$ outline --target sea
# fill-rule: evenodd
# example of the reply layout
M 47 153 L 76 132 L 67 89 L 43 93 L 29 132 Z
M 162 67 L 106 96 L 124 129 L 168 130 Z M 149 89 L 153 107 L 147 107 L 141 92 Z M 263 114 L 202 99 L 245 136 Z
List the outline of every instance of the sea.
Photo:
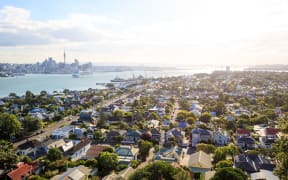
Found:
M 180 68 L 148 71 L 141 71 L 137 70 L 133 71 L 109 72 L 95 72 L 90 75 L 80 76 L 79 78 L 75 78 L 70 74 L 27 74 L 24 76 L 4 77 L 0 78 L 0 97 L 4 97 L 9 95 L 11 93 L 15 93 L 19 96 L 24 95 L 27 90 L 28 90 L 35 94 L 39 94 L 43 90 L 51 93 L 54 91 L 63 91 L 64 89 L 77 90 L 86 90 L 90 88 L 97 89 L 103 89 L 104 87 L 100 85 L 96 85 L 96 83 L 108 83 L 116 77 L 122 78 L 126 79 L 139 76 L 140 75 L 147 78 L 155 77 L 167 77 L 185 75 L 192 75 L 196 73 L 211 73 L 216 70 L 225 70 L 225 67 L 190 67 L 178 67 Z M 234 67 L 236 68 L 231 68 L 231 70 L 243 70 L 245 67 Z

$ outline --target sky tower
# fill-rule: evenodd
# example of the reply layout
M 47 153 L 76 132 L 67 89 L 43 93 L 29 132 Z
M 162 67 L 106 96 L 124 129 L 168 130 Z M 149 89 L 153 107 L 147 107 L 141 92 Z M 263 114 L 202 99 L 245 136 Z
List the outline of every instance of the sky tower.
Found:
M 66 54 L 64 49 L 64 64 L 66 64 Z

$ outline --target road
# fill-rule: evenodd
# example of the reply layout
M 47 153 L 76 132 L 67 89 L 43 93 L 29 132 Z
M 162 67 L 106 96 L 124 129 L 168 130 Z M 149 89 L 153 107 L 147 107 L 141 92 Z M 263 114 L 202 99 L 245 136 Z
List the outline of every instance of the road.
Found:
M 171 121 L 175 123 L 176 121 L 177 115 L 179 111 L 179 104 L 177 100 L 176 99 L 174 106 L 174 110 L 171 116 Z
M 40 141 L 50 136 L 53 131 L 61 127 L 68 125 L 73 121 L 76 121 L 78 118 L 78 116 L 76 116 L 68 117 L 70 116 L 63 118 L 63 120 L 50 124 L 46 127 L 42 129 L 37 131 L 34 136 L 28 138 L 17 142 L 13 143 L 13 148 L 16 149 L 17 149 L 18 146 L 24 143 L 28 140 L 38 139 Z M 106 106 L 111 104 L 119 100 L 121 100 L 127 98 L 128 94 L 124 94 L 119 97 L 112 99 L 107 100 L 102 103 L 98 104 L 100 105 L 95 106 L 95 108 Z M 42 131 L 43 133 L 40 132 Z

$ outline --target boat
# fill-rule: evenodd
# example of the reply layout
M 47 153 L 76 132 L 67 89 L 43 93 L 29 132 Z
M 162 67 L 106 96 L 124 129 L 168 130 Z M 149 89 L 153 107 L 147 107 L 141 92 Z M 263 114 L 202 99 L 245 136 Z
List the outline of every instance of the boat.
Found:
M 92 75 L 93 73 L 89 71 L 79 71 L 79 72 L 72 74 L 73 79 L 74 78 L 78 78 L 89 75 Z
M 113 82 L 126 82 L 126 80 L 122 78 L 116 77 L 110 81 Z
M 102 86 L 106 86 L 108 84 L 106 83 L 96 83 L 96 85 Z
M 13 76 L 25 76 L 25 73 L 13 73 Z

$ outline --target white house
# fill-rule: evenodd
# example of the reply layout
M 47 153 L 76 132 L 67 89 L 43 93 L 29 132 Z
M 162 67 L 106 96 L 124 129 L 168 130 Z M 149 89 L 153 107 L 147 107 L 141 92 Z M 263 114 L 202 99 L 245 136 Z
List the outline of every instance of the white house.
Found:
M 277 134 L 279 133 L 279 129 L 267 127 L 259 131 L 260 136 L 259 140 L 260 144 L 263 148 L 271 148 L 272 146 L 272 145 L 278 137 Z
M 53 139 L 59 139 L 68 138 L 71 132 L 74 132 L 74 126 L 70 126 L 72 125 L 68 126 L 65 126 L 61 128 L 57 129 L 52 132 L 51 137 Z
M 225 146 L 226 145 L 230 142 L 230 137 L 228 133 L 226 132 L 228 131 L 223 131 L 219 129 L 213 133 L 213 137 L 215 145 Z
M 80 159 L 86 155 L 86 153 L 89 149 L 91 145 L 91 140 L 87 139 L 82 139 L 80 143 L 77 144 L 72 148 L 63 154 L 66 156 L 69 156 L 71 159 L 71 161 L 75 161 L 79 159 Z
M 160 121 L 156 120 L 150 120 L 145 122 L 147 123 L 146 124 L 148 128 L 155 128 L 159 127 Z

